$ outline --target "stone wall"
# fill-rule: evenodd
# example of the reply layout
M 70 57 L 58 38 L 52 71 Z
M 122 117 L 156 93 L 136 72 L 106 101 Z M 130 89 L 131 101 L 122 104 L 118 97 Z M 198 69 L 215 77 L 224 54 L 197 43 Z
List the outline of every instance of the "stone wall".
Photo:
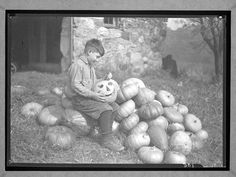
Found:
M 120 73 L 124 73 L 128 74 L 132 76 L 139 76 L 144 73 L 148 69 L 159 69 L 161 66 L 161 60 L 162 56 L 158 50 L 159 44 L 163 38 L 161 38 L 159 34 L 160 30 L 155 26 L 155 34 L 152 29 L 148 30 L 144 28 L 142 28 L 143 24 L 138 23 L 136 24 L 142 25 L 142 27 L 132 26 L 134 23 L 133 19 L 124 18 L 122 21 L 123 26 L 122 29 L 109 28 L 105 28 L 103 24 L 103 20 L 101 18 L 87 17 L 72 17 L 73 29 L 73 50 L 72 48 L 74 58 L 78 57 L 84 51 L 84 47 L 87 40 L 94 38 L 100 39 L 102 42 L 105 49 L 105 54 L 100 62 L 97 66 L 99 71 L 103 74 L 105 72 Z

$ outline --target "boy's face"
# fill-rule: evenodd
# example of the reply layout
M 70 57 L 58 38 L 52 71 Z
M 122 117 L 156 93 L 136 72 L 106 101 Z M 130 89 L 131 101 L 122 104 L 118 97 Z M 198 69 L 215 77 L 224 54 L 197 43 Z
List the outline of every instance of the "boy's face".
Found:
M 90 65 L 93 65 L 98 62 L 100 57 L 101 57 L 100 53 L 95 51 L 89 51 L 88 54 L 88 61 Z

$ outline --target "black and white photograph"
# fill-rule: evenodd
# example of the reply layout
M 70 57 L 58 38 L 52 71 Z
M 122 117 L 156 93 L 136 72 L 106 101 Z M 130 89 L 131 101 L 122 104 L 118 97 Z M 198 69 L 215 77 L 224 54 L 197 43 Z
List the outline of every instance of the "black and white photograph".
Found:
M 8 72 L 8 112 L 6 117 L 7 125 L 7 162 L 9 167 L 16 165 L 34 167 L 49 165 L 63 164 L 89 168 L 104 166 L 109 170 L 109 165 L 113 164 L 118 168 L 133 165 L 157 170 L 161 168 L 173 167 L 182 168 L 218 168 L 223 169 L 228 167 L 227 154 L 229 135 L 229 122 L 226 104 L 226 82 L 228 78 L 226 67 L 231 55 L 227 53 L 229 45 L 227 39 L 229 29 L 228 13 L 222 12 L 193 14 L 181 12 L 175 15 L 166 13 L 127 13 L 102 14 L 102 10 L 99 14 L 67 14 L 19 11 L 7 13 L 6 31 Z

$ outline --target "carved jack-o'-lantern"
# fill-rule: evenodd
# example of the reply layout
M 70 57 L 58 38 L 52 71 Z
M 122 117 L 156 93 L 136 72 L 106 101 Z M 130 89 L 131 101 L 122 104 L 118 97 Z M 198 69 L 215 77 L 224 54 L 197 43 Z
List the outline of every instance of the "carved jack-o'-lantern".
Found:
M 107 96 L 113 95 L 111 94 L 114 92 L 115 88 L 114 83 L 110 80 L 105 80 L 98 82 L 95 86 L 94 91 L 98 93 L 102 93 Z

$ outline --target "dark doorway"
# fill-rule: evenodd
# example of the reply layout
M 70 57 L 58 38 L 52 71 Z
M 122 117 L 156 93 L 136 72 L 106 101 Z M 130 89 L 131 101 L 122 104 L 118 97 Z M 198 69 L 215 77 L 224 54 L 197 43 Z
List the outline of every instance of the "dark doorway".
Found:
M 61 61 L 62 55 L 60 48 L 60 41 L 61 25 L 63 17 L 57 16 L 32 16 L 29 15 L 25 16 L 15 16 L 11 18 L 11 25 L 9 30 L 10 34 L 10 53 L 11 51 L 10 57 L 12 62 L 16 63 L 19 69 L 25 68 L 29 69 L 30 66 L 46 64 L 55 64 L 59 66 Z

